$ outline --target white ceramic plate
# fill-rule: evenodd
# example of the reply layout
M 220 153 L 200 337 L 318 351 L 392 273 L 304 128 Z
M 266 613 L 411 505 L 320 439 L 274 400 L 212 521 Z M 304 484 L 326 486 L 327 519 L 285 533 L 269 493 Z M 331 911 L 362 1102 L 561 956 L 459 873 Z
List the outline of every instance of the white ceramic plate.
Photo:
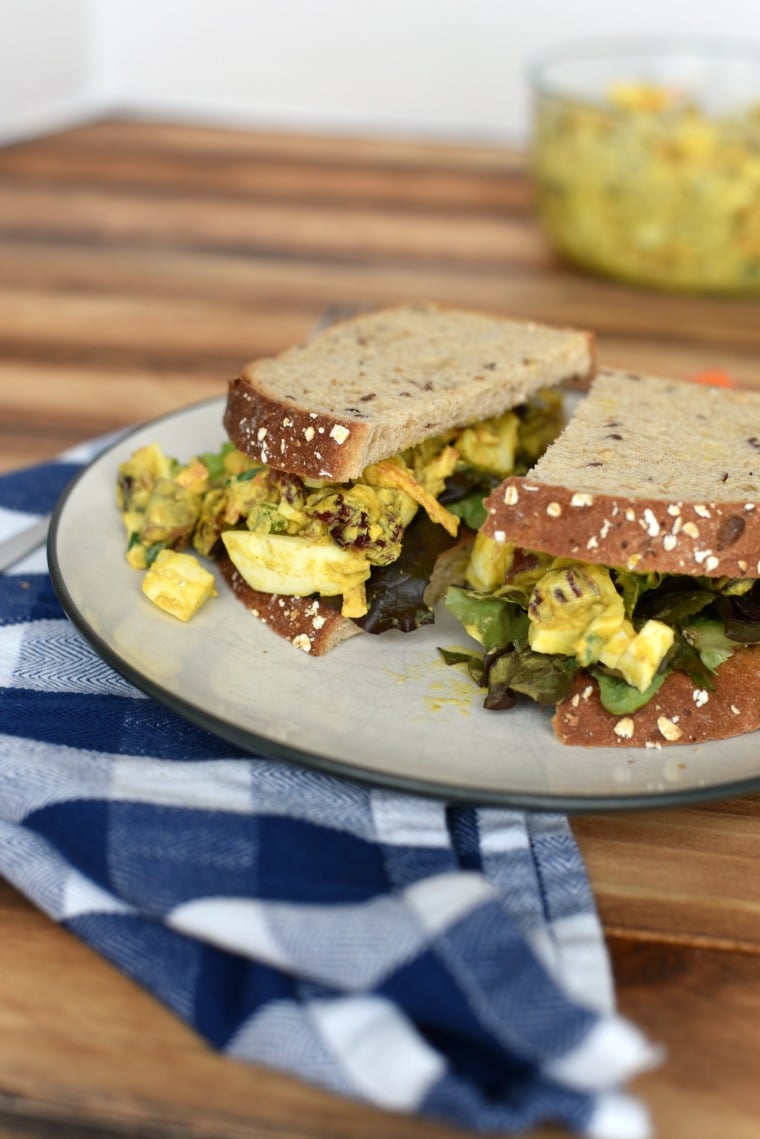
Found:
M 223 439 L 221 399 L 192 406 L 141 427 L 109 448 L 80 475 L 57 507 L 48 544 L 53 583 L 68 615 L 104 659 L 141 689 L 186 717 L 249 751 L 324 769 L 345 776 L 458 801 L 560 810 L 589 810 L 654 806 L 715 798 L 760 788 L 760 736 L 756 734 L 709 745 L 647 749 L 582 749 L 565 747 L 554 740 L 547 711 L 529 703 L 505 713 L 485 712 L 481 694 L 459 668 L 444 666 L 436 648 L 462 646 L 468 639 L 444 609 L 435 625 L 412 633 L 354 636 L 324 657 L 314 659 L 288 645 L 251 616 L 219 579 L 219 594 L 186 625 L 158 610 L 141 595 L 140 575 L 125 562 L 123 527 L 114 502 L 116 467 L 137 447 L 156 440 L 167 453 L 185 461 L 197 452 L 216 448 Z

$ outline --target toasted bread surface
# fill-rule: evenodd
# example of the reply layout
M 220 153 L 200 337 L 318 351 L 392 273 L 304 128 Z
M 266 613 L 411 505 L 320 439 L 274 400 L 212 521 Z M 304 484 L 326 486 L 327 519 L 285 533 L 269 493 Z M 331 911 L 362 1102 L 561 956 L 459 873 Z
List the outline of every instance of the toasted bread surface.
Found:
M 558 706 L 552 721 L 556 736 L 565 744 L 587 747 L 659 747 L 676 744 L 693 744 L 732 737 L 760 729 L 760 645 L 750 645 L 736 651 L 716 672 L 714 691 L 697 686 L 684 672 L 673 672 L 665 680 L 656 695 L 642 708 L 630 715 L 612 715 L 601 706 L 596 682 L 586 674 L 579 674 L 569 698 Z
M 498 540 L 560 556 L 634 570 L 711 576 L 760 577 L 760 393 L 699 388 L 686 382 L 601 371 L 567 427 L 525 478 L 509 478 L 488 498 L 485 532 Z
M 591 375 L 594 365 L 592 334 L 431 305 L 418 305 L 382 310 L 339 322 L 306 343 L 290 348 L 278 356 L 253 362 L 230 384 L 224 426 L 234 445 L 258 461 L 303 476 L 342 481 L 358 477 L 368 465 L 451 428 L 494 416 L 523 402 L 540 389 Z

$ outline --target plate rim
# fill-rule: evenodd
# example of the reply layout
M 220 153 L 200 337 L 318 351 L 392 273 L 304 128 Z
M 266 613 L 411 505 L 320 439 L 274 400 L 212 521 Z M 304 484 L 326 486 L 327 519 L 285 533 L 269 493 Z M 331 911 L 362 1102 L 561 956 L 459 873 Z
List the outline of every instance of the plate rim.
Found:
M 92 626 L 80 609 L 69 590 L 58 556 L 58 542 L 68 506 L 80 483 L 97 464 L 134 435 L 188 412 L 223 404 L 225 396 L 212 396 L 182 406 L 137 424 L 109 438 L 104 447 L 89 459 L 63 490 L 53 509 L 46 545 L 49 576 L 55 593 L 65 615 L 102 660 L 136 688 L 196 726 L 241 749 L 251 759 L 277 759 L 372 787 L 388 789 L 463 805 L 583 814 L 614 813 L 707 803 L 760 791 L 760 763 L 757 775 L 737 780 L 689 788 L 656 790 L 626 795 L 602 794 L 580 794 L 499 790 L 453 785 L 437 780 L 364 769 L 317 751 L 284 744 L 203 710 L 148 676 L 125 660 Z

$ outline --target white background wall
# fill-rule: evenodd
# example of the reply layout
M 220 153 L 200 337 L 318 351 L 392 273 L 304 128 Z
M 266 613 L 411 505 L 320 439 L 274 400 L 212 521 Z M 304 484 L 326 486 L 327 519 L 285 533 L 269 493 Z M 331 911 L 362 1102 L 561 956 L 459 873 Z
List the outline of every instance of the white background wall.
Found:
M 0 137 L 13 137 L 112 108 L 155 116 L 206 119 L 230 123 L 495 140 L 521 139 L 527 130 L 526 61 L 543 46 L 568 38 L 613 32 L 720 33 L 760 42 L 760 0 L 724 0 L 709 5 L 687 0 L 637 0 L 626 5 L 603 0 L 0 0 Z
M 97 71 L 95 33 L 90 0 L 0 0 L 0 140 L 56 127 L 88 114 L 97 101 L 95 87 Z

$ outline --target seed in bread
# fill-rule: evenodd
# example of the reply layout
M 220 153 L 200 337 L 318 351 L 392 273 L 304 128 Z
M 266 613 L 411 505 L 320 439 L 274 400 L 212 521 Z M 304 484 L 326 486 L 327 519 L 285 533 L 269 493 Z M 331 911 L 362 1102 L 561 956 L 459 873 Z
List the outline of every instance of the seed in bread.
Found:
M 526 401 L 540 389 L 591 375 L 595 366 L 591 334 L 430 305 L 400 307 L 362 315 L 334 325 L 306 343 L 248 365 L 230 385 L 224 424 L 233 445 L 258 461 L 301 476 L 341 481 L 357 478 L 367 466 L 447 430 L 492 417 Z

